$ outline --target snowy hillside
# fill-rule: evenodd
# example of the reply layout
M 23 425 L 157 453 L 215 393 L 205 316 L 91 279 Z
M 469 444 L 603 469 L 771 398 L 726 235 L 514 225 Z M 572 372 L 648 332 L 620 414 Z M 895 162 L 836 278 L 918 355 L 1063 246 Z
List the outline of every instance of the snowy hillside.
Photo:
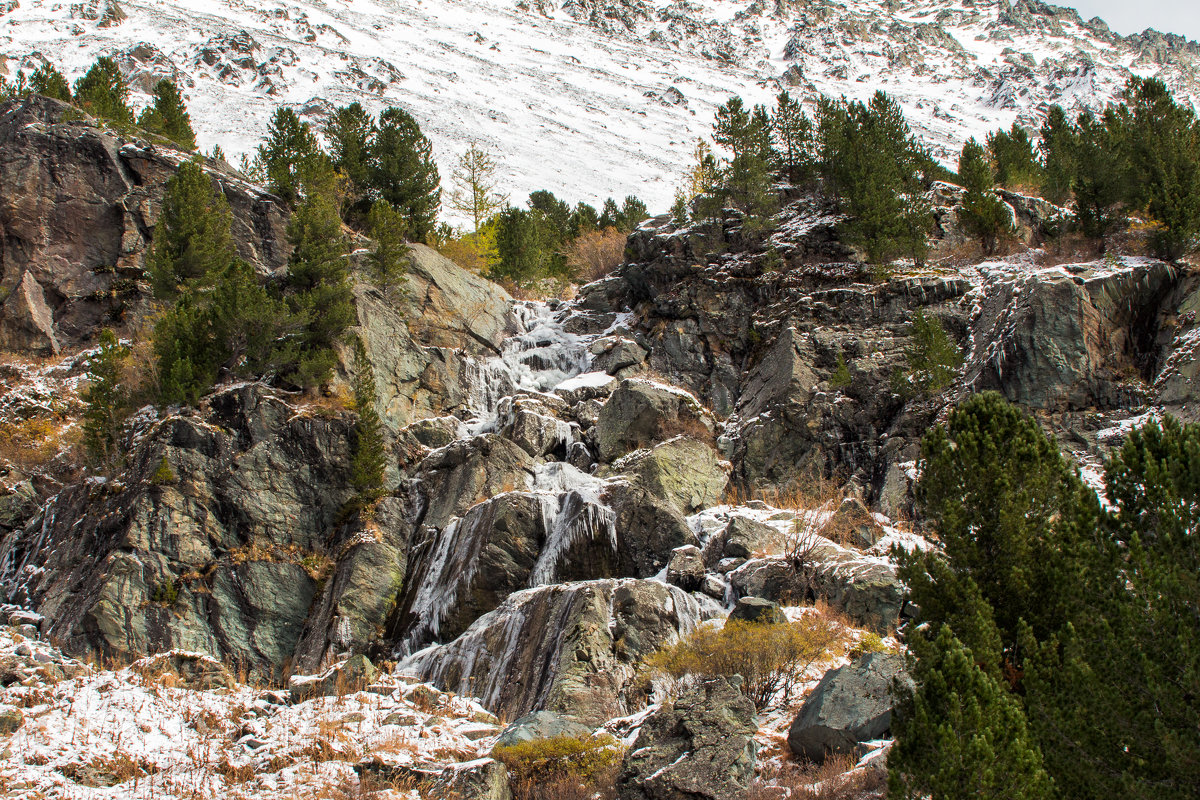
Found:
M 504 188 L 515 197 L 546 187 L 573 201 L 637 193 L 656 211 L 668 205 L 695 138 L 709 132 L 715 106 L 734 93 L 762 103 L 784 87 L 812 102 L 819 93 L 863 97 L 881 87 L 901 100 L 916 128 L 945 155 L 967 137 L 1019 120 L 1032 123 L 1046 103 L 1103 104 L 1131 73 L 1160 76 L 1180 94 L 1195 100 L 1200 49 L 1195 43 L 1151 32 L 1134 37 L 1118 37 L 1097 20 L 1085 24 L 1075 12 L 1022 0 L 857 0 L 702 0 L 694 3 L 651 0 L 136 0 L 92 0 L 71 4 L 49 0 L 0 1 L 0 74 L 36 67 L 42 57 L 53 60 L 74 80 L 97 55 L 116 54 L 143 100 L 158 77 L 172 76 L 184 86 L 203 148 L 219 143 L 231 157 L 253 149 L 275 105 L 292 104 L 315 123 L 333 105 L 359 100 L 374 111 L 395 103 L 412 110 L 434 142 L 445 178 L 455 157 L 475 138 L 501 156 Z

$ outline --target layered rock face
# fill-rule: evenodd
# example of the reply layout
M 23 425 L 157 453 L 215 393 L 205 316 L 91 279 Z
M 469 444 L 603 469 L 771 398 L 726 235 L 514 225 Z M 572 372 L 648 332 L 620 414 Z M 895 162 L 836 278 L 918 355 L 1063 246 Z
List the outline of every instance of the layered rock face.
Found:
M 77 110 L 53 100 L 36 96 L 0 106 L 0 284 L 5 298 L 0 305 L 0 348 L 49 355 L 90 341 L 102 326 L 117 327 L 142 308 L 145 256 L 158 215 L 164 185 L 187 154 L 147 141 L 126 139 L 98 127 Z M 290 249 L 285 238 L 286 214 L 278 199 L 253 186 L 223 163 L 207 159 L 204 166 L 225 194 L 233 214 L 233 235 L 240 256 L 265 275 L 282 269 Z

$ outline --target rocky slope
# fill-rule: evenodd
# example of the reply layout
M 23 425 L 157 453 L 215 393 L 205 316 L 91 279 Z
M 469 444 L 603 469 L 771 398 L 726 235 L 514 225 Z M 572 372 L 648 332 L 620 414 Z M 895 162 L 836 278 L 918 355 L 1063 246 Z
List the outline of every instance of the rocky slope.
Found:
M 1055 265 L 1040 248 L 967 267 L 911 270 L 881 280 L 853 261 L 831 231 L 837 216 L 810 198 L 790 198 L 768 240 L 745 233 L 735 215 L 718 231 L 679 230 L 666 218 L 650 219 L 629 238 L 627 263 L 568 302 L 515 301 L 499 288 L 417 245 L 403 293 L 387 299 L 365 284 L 356 286 L 357 327 L 374 367 L 388 439 L 388 492 L 368 518 L 346 517 L 352 414 L 333 396 L 313 400 L 254 383 L 221 386 L 196 409 L 142 409 L 125 428 L 126 467 L 105 478 L 9 464 L 0 533 L 0 599 L 8 622 L 34 641 L 4 684 L 37 688 L 36 664 L 63 663 L 47 640 L 71 654 L 130 660 L 174 651 L 170 673 L 188 675 L 194 650 L 257 682 L 292 689 L 288 709 L 263 694 L 256 719 L 303 726 L 307 694 L 374 671 L 361 657 L 385 666 L 377 697 L 355 700 L 359 722 L 409 710 L 407 682 L 430 682 L 459 717 L 486 712 L 511 720 L 539 710 L 674 752 L 680 719 L 704 703 L 667 704 L 639 666 L 646 654 L 730 613 L 828 614 L 850 642 L 893 632 L 904 616 L 903 593 L 888 554 L 892 547 L 929 547 L 908 522 L 919 439 L 950 405 L 969 392 L 993 388 L 1033 412 L 1087 466 L 1133 421 L 1166 411 L 1194 419 L 1199 282 L 1192 271 L 1137 257 Z M 18 386 L 0 395 L 5 424 L 43 414 L 48 395 L 77 392 L 87 320 L 112 320 L 114 291 L 58 292 L 109 258 L 123 258 L 129 315 L 146 303 L 140 269 L 163 183 L 179 156 L 150 142 L 125 141 L 37 99 L 0 107 L 0 163 L 39 154 L 23 174 L 36 194 L 61 175 L 84 213 L 64 225 L 58 203 L 35 203 L 5 170 L 5 284 L 41 293 L 41 335 L 11 343 L 29 354 L 64 350 L 39 367 L 13 366 Z M 91 692 L 87 679 L 44 695 L 15 688 L 2 701 L 25 710 L 5 764 L 34 789 L 84 775 L 47 737 L 72 693 Z M 940 319 L 966 357 L 951 387 L 931 397 L 896 392 L 917 311 Z M 241 242 L 265 273 L 279 268 L 280 205 L 219 164 L 208 164 L 238 210 Z M 739 736 L 737 747 L 716 747 L 727 778 L 742 787 L 759 749 L 778 758 L 797 709 L 786 705 L 752 724 L 744 715 L 711 727 Z M 253 770 L 283 795 L 292 777 L 279 751 L 247 745 Z M 1028 198 L 1006 196 L 1034 245 L 1048 210 Z M 937 252 L 957 246 L 951 190 L 941 185 Z M 472 760 L 484 746 L 455 744 L 430 763 Z M 36 302 L 3 307 L 0 324 L 16 331 Z M 881 735 L 879 708 L 844 728 Z M 636 777 L 666 755 L 628 757 L 625 774 Z M 813 668 L 812 683 L 850 654 L 838 647 Z M 219 734 L 222 742 L 266 735 L 248 722 Z M 177 748 L 155 769 L 182 769 Z M 359 751 L 333 759 L 353 771 Z M 851 380 L 833 381 L 840 356 Z M 406 735 L 438 723 L 401 724 Z M 845 713 L 821 704 L 821 721 Z
M 519 199 L 535 189 L 549 189 L 573 201 L 638 194 L 654 208 L 667 208 L 696 138 L 709 135 L 715 106 L 734 94 L 762 103 L 783 88 L 813 104 L 819 94 L 864 98 L 880 88 L 899 99 L 913 127 L 944 158 L 956 153 L 964 140 L 1013 123 L 1034 124 L 1050 102 L 1073 109 L 1104 104 L 1132 74 L 1159 76 L 1180 98 L 1199 99 L 1197 43 L 1153 31 L 1123 38 L 1098 19 L 1083 22 L 1075 11 L 1030 0 L 697 0 L 427 0 L 417 3 L 281 0 L 179 0 L 94 0 L 72 4 L 22 0 L 0 4 L 0 75 L 31 69 L 48 57 L 76 79 L 99 54 L 114 54 L 141 99 L 162 76 L 177 80 L 194 109 L 201 145 L 220 144 L 232 157 L 254 148 L 274 108 L 285 103 L 316 123 L 334 106 L 360 100 L 372 111 L 397 103 L 413 112 L 434 141 L 443 177 L 470 140 L 478 140 L 499 156 L 503 189 Z

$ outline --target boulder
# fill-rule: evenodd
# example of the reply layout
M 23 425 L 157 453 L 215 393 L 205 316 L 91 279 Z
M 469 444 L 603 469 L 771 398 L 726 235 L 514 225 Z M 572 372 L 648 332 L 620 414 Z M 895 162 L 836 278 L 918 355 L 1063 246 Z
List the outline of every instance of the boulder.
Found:
M 549 711 L 538 711 L 520 718 L 506 726 L 496 740 L 495 747 L 508 747 L 519 743 L 541 739 L 564 737 L 572 737 L 577 738 L 591 736 L 592 729 L 567 716 Z
M 696 398 L 686 391 L 670 386 L 640 379 L 627 379 L 622 382 L 605 403 L 596 425 L 596 441 L 598 453 L 602 461 L 612 461 L 633 450 L 651 445 L 680 433 L 688 433 L 694 436 L 712 437 L 713 423 Z
M 195 690 L 234 689 L 236 684 L 233 676 L 229 669 L 212 657 L 201 654 L 174 650 L 169 652 L 142 659 L 132 664 L 131 668 L 143 677 L 150 680 L 160 680 L 168 675 L 174 678 L 181 687 Z
M 379 674 L 378 670 L 366 656 L 359 654 L 351 657 L 339 663 L 317 676 L 291 676 L 288 686 L 291 702 L 296 703 L 317 697 L 336 697 L 364 690 L 372 683 Z
M 789 729 L 788 742 L 793 754 L 820 763 L 828 754 L 853 753 L 858 743 L 886 737 L 890 730 L 891 714 L 895 704 L 894 689 L 895 684 L 910 688 L 913 684 L 906 671 L 903 655 L 888 653 L 870 653 L 843 667 L 828 671 L 810 694 Z
M 683 516 L 723 502 L 727 482 L 729 465 L 720 459 L 714 449 L 707 444 L 687 436 L 678 436 L 659 444 L 648 450 L 640 450 L 613 463 L 605 472 L 636 476 L 647 490 L 668 503 Z
M 511 800 L 512 796 L 507 771 L 504 765 L 489 758 L 453 764 L 445 768 L 429 788 L 426 796 L 434 800 Z
M 616 375 L 623 370 L 640 365 L 644 362 L 648 352 L 636 342 L 624 337 L 616 336 L 602 338 L 593 343 L 590 348 L 590 352 L 594 355 L 593 368 L 604 371 L 611 375 Z
M 729 619 L 747 622 L 774 624 L 785 624 L 789 621 L 786 615 L 778 604 L 771 601 L 756 597 L 743 597 L 738 599 L 734 609 L 730 612 Z
M 703 556 L 699 548 L 693 545 L 685 545 L 674 550 L 667 567 L 667 582 L 679 587 L 685 591 L 695 591 L 701 588 L 705 574 L 705 568 Z
M 777 529 L 771 526 L 746 517 L 734 515 L 730 519 L 721 539 L 723 556 L 727 557 L 747 559 L 766 554 L 777 554 L 783 550 L 785 536 Z
M 754 773 L 757 748 L 754 738 L 758 725 L 754 707 L 734 680 L 718 678 L 706 681 L 648 717 L 622 763 L 618 786 L 619 800 L 725 800 L 745 796 Z
M 23 713 L 20 709 L 13 707 L 0 707 L 0 736 L 7 736 L 17 731 L 24 723 L 24 717 Z

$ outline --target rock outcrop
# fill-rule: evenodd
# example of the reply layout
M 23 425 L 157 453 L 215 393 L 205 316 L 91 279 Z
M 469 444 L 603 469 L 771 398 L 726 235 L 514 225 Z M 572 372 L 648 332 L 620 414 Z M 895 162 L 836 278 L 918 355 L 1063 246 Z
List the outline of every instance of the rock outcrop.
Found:
M 912 682 L 905 670 L 904 657 L 898 654 L 870 653 L 849 665 L 828 671 L 806 700 L 788 732 L 788 744 L 795 755 L 820 763 L 830 754 L 852 753 L 858 743 L 886 737 L 890 728 L 891 713 L 896 701 L 894 691 L 899 687 L 912 688 Z
M 735 680 L 719 678 L 706 681 L 649 716 L 623 761 L 618 784 L 618 797 L 622 800 L 726 800 L 745 796 L 755 769 L 757 720 L 753 704 L 744 696 Z

